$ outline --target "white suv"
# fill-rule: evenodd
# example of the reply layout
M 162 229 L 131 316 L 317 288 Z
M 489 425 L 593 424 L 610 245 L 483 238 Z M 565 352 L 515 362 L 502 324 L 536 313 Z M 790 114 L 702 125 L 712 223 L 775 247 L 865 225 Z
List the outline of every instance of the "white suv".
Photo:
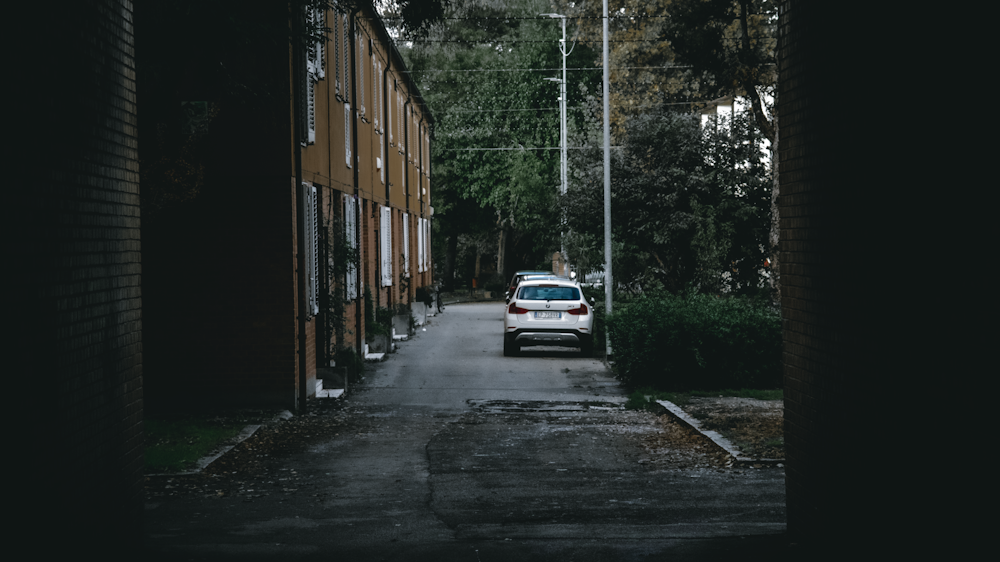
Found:
M 504 318 L 504 356 L 517 356 L 523 346 L 555 346 L 578 347 L 584 356 L 591 356 L 593 352 L 593 331 L 594 319 L 593 304 L 586 301 L 578 282 L 567 279 L 546 278 L 522 281 L 508 303 Z

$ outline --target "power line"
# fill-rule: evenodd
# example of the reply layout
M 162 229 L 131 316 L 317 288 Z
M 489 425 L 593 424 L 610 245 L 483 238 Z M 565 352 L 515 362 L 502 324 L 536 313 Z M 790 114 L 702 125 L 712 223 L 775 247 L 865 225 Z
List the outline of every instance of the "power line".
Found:
M 498 45 L 515 43 L 544 44 L 549 44 L 553 42 L 552 40 L 532 40 L 510 39 L 476 40 L 466 40 L 454 39 L 450 40 L 438 39 L 404 39 L 403 43 L 453 43 Z M 614 40 L 608 40 L 608 43 L 637 43 L 660 42 L 669 42 L 669 39 L 660 38 L 656 39 Z M 576 43 L 603 43 L 603 39 L 576 39 Z M 752 36 L 748 39 L 754 40 L 765 39 L 778 39 L 774 36 Z M 742 39 L 742 36 L 724 36 L 721 38 L 732 39 Z
M 396 71 L 400 73 L 441 72 L 500 72 L 537 71 L 561 71 L 561 68 L 503 68 L 501 69 L 428 69 Z M 693 68 L 693 65 L 668 65 L 664 66 L 624 67 L 612 67 L 611 70 L 653 69 L 688 68 Z M 577 68 L 567 68 L 566 71 L 601 71 L 602 67 L 579 67 Z
M 505 148 L 498 147 L 496 148 L 474 148 L 452 149 L 437 149 L 443 151 L 522 151 L 561 150 L 561 147 L 527 147 Z M 599 150 L 603 148 L 602 146 L 585 146 L 583 147 L 567 147 L 567 149 L 578 150 Z M 612 146 L 613 149 L 619 149 L 623 146 Z

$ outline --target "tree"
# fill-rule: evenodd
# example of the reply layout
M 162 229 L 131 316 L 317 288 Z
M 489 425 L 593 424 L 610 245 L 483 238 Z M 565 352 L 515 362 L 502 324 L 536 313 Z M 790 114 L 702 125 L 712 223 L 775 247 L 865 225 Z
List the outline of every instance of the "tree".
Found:
M 630 120 L 612 160 L 613 265 L 618 285 L 634 291 L 664 289 L 676 292 L 692 286 L 705 293 L 755 293 L 760 287 L 769 212 L 770 179 L 768 169 L 752 139 L 755 133 L 752 121 L 744 116 L 703 129 L 698 116 L 662 107 Z M 580 175 L 563 202 L 570 228 L 582 239 L 599 240 L 603 230 L 603 179 L 599 167 L 579 162 Z M 604 257 L 591 255 L 587 259 L 593 263 Z M 576 160 L 588 160 L 588 155 L 580 154 Z
M 427 26 L 423 37 L 401 51 L 435 117 L 433 156 L 436 200 L 449 200 L 451 207 L 435 210 L 435 219 L 450 236 L 472 232 L 468 214 L 451 212 L 460 208 L 459 200 L 469 200 L 492 213 L 492 228 L 497 239 L 498 272 L 507 278 L 518 267 L 538 265 L 553 248 L 558 248 L 559 220 L 557 200 L 559 150 L 559 132 L 556 85 L 543 79 L 555 75 L 562 62 L 558 49 L 559 27 L 550 19 L 537 16 L 552 9 L 548 3 L 541 0 L 521 0 L 512 4 L 480 0 L 447 7 L 445 20 Z M 593 53 L 583 49 L 574 52 L 570 64 L 592 65 Z M 576 100 L 582 96 L 571 91 Z
M 769 90 L 776 95 L 777 66 L 775 58 L 777 10 L 772 0 L 672 0 L 671 18 L 665 32 L 679 60 L 690 63 L 696 70 L 711 78 L 720 90 L 743 94 L 750 100 L 757 125 L 768 140 L 773 154 L 777 154 L 779 134 L 774 106 L 767 108 L 760 94 Z M 767 245 L 770 256 L 770 282 L 772 303 L 777 306 L 780 298 L 779 259 L 779 220 L 777 204 L 779 192 L 777 158 L 772 158 L 771 220 Z

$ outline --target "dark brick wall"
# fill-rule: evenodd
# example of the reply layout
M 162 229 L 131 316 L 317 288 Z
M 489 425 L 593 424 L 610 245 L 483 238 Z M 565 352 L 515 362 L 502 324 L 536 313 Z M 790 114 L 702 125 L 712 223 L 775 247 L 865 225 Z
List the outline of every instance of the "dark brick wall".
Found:
M 7 482 L 28 505 L 14 507 L 17 542 L 38 547 L 38 555 L 60 549 L 112 553 L 121 548 L 130 548 L 141 541 L 143 433 L 141 254 L 132 5 L 128 0 L 74 0 L 45 5 L 45 26 L 29 24 L 39 18 L 20 19 L 17 12 L 7 15 L 34 34 L 21 45 L 32 46 L 9 71 L 9 86 L 22 94 L 13 119 L 21 126 L 11 129 L 14 148 L 5 183 L 7 198 L 5 276 L 12 287 L 5 296 L 9 352 L 5 354 L 10 407 L 27 407 L 16 416 L 15 437 L 7 446 L 8 466 L 16 467 Z M 36 533 L 45 540 L 32 541 Z
M 811 2 L 787 1 L 781 4 L 779 40 L 779 147 L 782 310 L 784 342 L 786 474 L 789 531 L 796 540 L 822 545 L 820 549 L 864 547 L 866 553 L 913 546 L 913 527 L 907 527 L 917 512 L 918 496 L 906 488 L 901 462 L 914 454 L 908 446 L 916 435 L 934 430 L 917 426 L 920 403 L 910 394 L 936 345 L 923 346 L 935 325 L 927 322 L 934 276 L 919 274 L 920 264 L 933 253 L 933 245 L 923 243 L 930 225 L 923 215 L 935 202 L 920 195 L 927 163 L 913 161 L 927 133 L 899 79 L 907 65 L 906 43 L 897 34 L 906 27 L 896 12 L 866 9 L 848 18 L 834 17 L 827 7 Z M 921 298 L 912 298 L 919 285 Z

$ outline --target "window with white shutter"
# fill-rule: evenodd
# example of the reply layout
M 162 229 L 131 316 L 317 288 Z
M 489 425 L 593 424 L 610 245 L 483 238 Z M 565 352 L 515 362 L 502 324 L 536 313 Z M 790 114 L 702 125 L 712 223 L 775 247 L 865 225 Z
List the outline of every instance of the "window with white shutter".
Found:
M 377 95 L 378 74 L 375 53 L 371 45 L 369 45 L 370 59 L 372 74 L 371 86 L 372 88 L 372 104 L 373 112 L 372 121 L 377 132 L 378 126 L 378 108 Z
M 424 251 L 424 270 L 429 271 L 431 267 L 431 223 L 429 219 L 424 219 L 424 230 L 425 228 L 424 242 L 425 246 Z
M 318 79 L 325 79 L 326 41 L 325 32 L 323 31 L 326 27 L 326 12 L 324 7 L 320 6 L 315 8 L 315 21 L 316 25 L 315 48 L 315 57 L 316 75 Z
M 358 248 L 357 231 L 357 220 L 358 214 L 356 197 L 349 195 L 343 195 L 344 213 L 344 238 L 352 253 L 356 253 Z M 345 292 L 347 300 L 352 300 L 356 299 L 358 294 L 357 287 L 357 280 L 358 271 L 356 265 L 352 260 L 347 265 L 344 282 L 346 291 Z
M 306 28 L 313 38 L 306 43 L 304 56 L 305 60 L 305 66 L 302 87 L 303 93 L 302 132 L 300 141 L 303 145 L 314 144 L 316 137 L 316 98 L 315 91 L 317 82 L 325 77 L 325 38 L 321 30 L 325 27 L 325 9 L 317 7 L 306 9 L 304 16 Z
M 403 250 L 403 270 L 404 274 L 408 279 L 410 276 L 410 260 L 409 243 L 410 239 L 409 230 L 409 214 L 404 213 L 402 216 Z
M 378 135 L 379 141 L 379 156 L 376 157 L 376 162 L 379 172 L 380 180 L 383 185 L 385 182 L 385 162 L 383 162 L 382 158 L 385 152 L 384 147 L 384 136 L 380 134 Z
M 401 155 L 404 150 L 403 146 L 405 141 L 403 133 L 404 118 L 403 105 L 404 105 L 401 93 L 397 93 L 397 120 L 398 124 L 397 127 L 398 151 Z
M 386 97 L 386 129 L 388 130 L 389 142 L 390 147 L 394 146 L 394 137 L 392 127 L 393 122 L 392 117 L 393 110 L 391 102 L 393 98 L 394 86 L 394 79 L 389 86 L 389 91 Z
M 383 206 L 381 209 L 380 234 L 381 283 L 383 287 L 389 286 L 393 285 L 392 278 L 392 246 L 391 241 L 392 223 L 391 225 L 392 212 L 389 207 Z
M 304 275 L 306 284 L 307 309 L 310 316 L 314 316 L 319 313 L 318 298 L 319 267 L 318 260 L 318 204 L 316 187 L 303 181 L 302 186 L 303 199 L 303 208 L 306 215 L 302 217 L 303 223 L 303 230 L 305 239 L 302 245 L 305 253 L 304 259 L 305 265 Z
M 358 52 L 359 56 L 358 73 L 359 86 L 358 91 L 358 98 L 357 102 L 359 115 L 364 117 L 366 113 L 365 98 L 366 94 L 365 83 L 365 53 L 363 37 L 360 33 L 357 34 Z
M 342 15 L 341 23 L 342 21 L 342 45 L 343 81 L 342 94 L 343 98 L 346 102 L 350 102 L 350 97 L 351 93 L 350 86 L 350 53 L 349 32 L 350 26 L 348 13 Z
M 418 217 L 417 220 L 417 264 L 418 272 L 424 272 L 424 234 L 423 223 L 424 219 Z
M 335 12 L 333 23 L 331 29 L 333 36 L 331 40 L 332 52 L 331 58 L 334 71 L 334 79 L 335 94 L 337 98 L 343 100 L 344 96 L 341 82 L 342 80 L 342 71 L 340 53 L 341 48 L 340 41 L 341 28 L 340 21 L 341 16 L 339 12 Z
M 351 140 L 351 108 L 350 103 L 345 103 L 344 105 L 345 141 L 345 152 L 346 164 L 348 168 L 352 168 L 352 153 L 351 148 L 352 144 Z

